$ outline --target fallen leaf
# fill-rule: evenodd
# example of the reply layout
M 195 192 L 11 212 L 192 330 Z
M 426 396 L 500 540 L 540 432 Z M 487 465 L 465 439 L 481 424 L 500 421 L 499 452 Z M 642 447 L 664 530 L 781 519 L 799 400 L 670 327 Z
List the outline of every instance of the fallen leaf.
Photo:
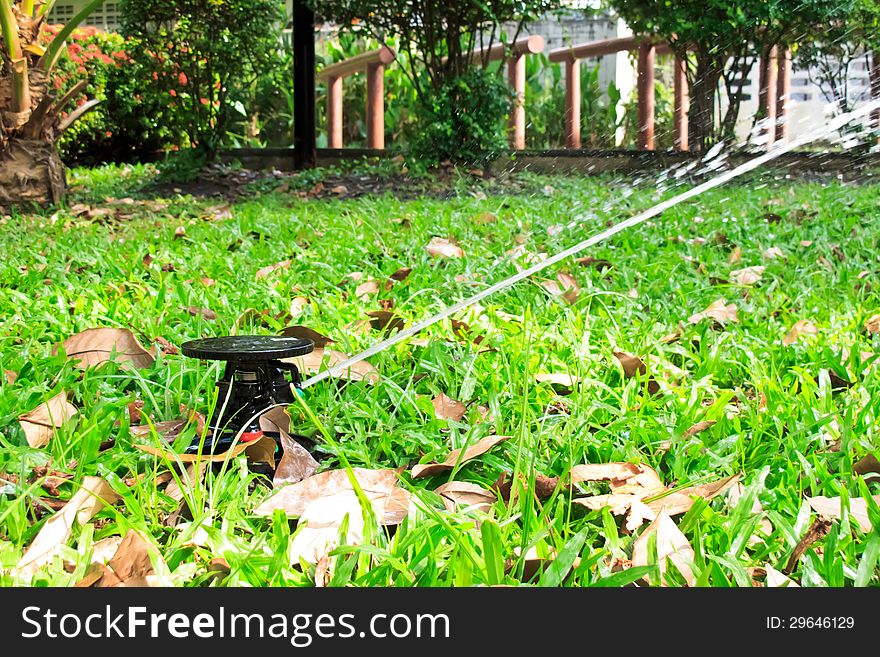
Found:
M 439 463 L 418 464 L 413 467 L 411 471 L 413 478 L 432 476 L 452 470 L 458 465 L 462 464 L 487 452 L 496 445 L 508 439 L 510 437 L 493 435 L 485 438 L 470 447 L 451 451 L 443 462 Z
M 349 356 L 341 352 L 324 348 L 315 348 L 312 352 L 301 357 L 282 359 L 282 361 L 296 364 L 301 371 L 315 373 L 332 368 L 347 360 Z M 379 372 L 370 364 L 365 359 L 348 368 L 344 371 L 333 375 L 334 377 L 347 379 L 351 381 L 365 381 L 371 384 L 376 383 L 380 377 Z
M 425 248 L 430 255 L 435 257 L 454 258 L 460 258 L 464 257 L 464 253 L 460 247 L 446 239 L 438 237 L 434 237 Z
M 334 340 L 306 326 L 297 325 L 284 328 L 279 334 L 286 337 L 291 337 L 311 340 L 314 344 L 315 349 L 320 349 L 329 344 L 334 343 Z
M 476 484 L 465 482 L 452 481 L 443 484 L 433 491 L 442 497 L 448 511 L 454 511 L 458 508 L 463 508 L 463 510 L 474 509 L 484 512 L 488 512 L 497 500 L 496 495 Z
M 382 310 L 378 311 L 371 311 L 366 313 L 370 318 L 370 325 L 375 330 L 384 331 L 388 334 L 398 332 L 404 328 L 405 324 L 402 318 L 394 312 L 387 310 Z
M 801 335 L 814 335 L 818 333 L 817 327 L 808 320 L 798 320 L 782 339 L 782 343 L 786 346 L 789 346 L 796 342 Z
M 316 501 L 346 492 L 355 493 L 346 470 L 342 469 L 325 471 L 307 478 L 299 482 L 284 486 L 278 489 L 254 511 L 257 515 L 270 516 L 277 509 L 281 509 L 290 517 L 301 517 L 308 507 Z M 367 498 L 372 504 L 380 523 L 384 525 L 397 525 L 407 516 L 410 497 L 409 492 L 398 486 L 398 471 L 389 469 L 373 470 L 361 468 L 352 468 L 352 473 Z
M 666 489 L 656 471 L 649 466 L 625 462 L 610 462 L 608 463 L 584 464 L 575 466 L 569 471 L 570 483 L 577 483 L 597 481 L 608 481 L 612 483 L 612 489 L 629 489 L 635 487 L 645 489 L 649 491 Z
M 213 206 L 206 208 L 207 215 L 204 218 L 211 221 L 216 220 L 229 219 L 233 217 L 232 209 L 229 204 L 222 204 L 224 205 Z
M 799 588 L 799 585 L 788 577 L 783 573 L 777 570 L 768 564 L 765 568 L 766 575 L 765 582 L 765 586 L 769 588 Z
M 81 368 L 95 366 L 114 359 L 118 362 L 127 362 L 138 368 L 150 368 L 155 361 L 153 349 L 148 350 L 143 347 L 130 330 L 114 328 L 92 328 L 69 337 L 61 345 L 68 358 L 77 360 L 76 365 Z
M 631 378 L 647 375 L 647 367 L 643 361 L 635 355 L 621 351 L 614 351 L 613 356 L 621 364 L 626 378 Z M 654 378 L 650 377 L 647 382 L 647 387 L 648 393 L 652 395 L 660 391 L 660 386 Z
M 359 299 L 364 300 L 368 299 L 371 295 L 376 294 L 380 291 L 379 283 L 372 278 L 357 286 L 355 290 L 355 296 Z
M 30 446 L 34 448 L 44 447 L 52 437 L 56 428 L 60 427 L 66 421 L 77 414 L 77 409 L 67 401 L 67 391 L 62 391 L 30 412 L 20 415 L 18 420 Z
M 180 226 L 176 228 L 174 235 L 174 239 L 180 239 L 186 236 L 186 231 L 184 227 Z
M 726 305 L 726 301 L 722 298 L 715 301 L 703 311 L 692 315 L 689 319 L 690 324 L 696 324 L 706 318 L 710 318 L 723 325 L 729 322 L 738 323 L 737 308 L 735 304 Z
M 569 393 L 581 380 L 566 373 L 540 373 L 535 376 L 535 380 L 540 383 L 547 383 L 559 390 L 564 394 Z
M 841 499 L 839 496 L 833 497 L 817 496 L 815 497 L 807 497 L 806 499 L 812 509 L 822 517 L 831 520 L 837 520 L 842 518 Z M 850 498 L 849 503 L 849 514 L 857 523 L 864 533 L 872 532 L 872 525 L 868 516 L 867 507 L 867 501 L 862 498 Z M 880 495 L 875 495 L 872 499 L 878 504 L 880 504 Z
M 804 535 L 798 542 L 793 550 L 783 571 L 784 575 L 790 575 L 795 569 L 801 557 L 812 545 L 826 536 L 830 530 L 831 526 L 831 522 L 825 519 L 818 518 L 814 521 Z
M 569 274 L 562 272 L 558 272 L 555 280 L 544 280 L 539 283 L 552 295 L 562 297 L 568 304 L 574 304 L 579 296 L 580 289 L 574 278 Z
M 269 464 L 274 470 L 275 464 L 273 456 L 276 449 L 276 443 L 270 438 L 264 436 L 255 440 L 244 442 L 239 442 L 231 449 L 225 452 L 217 454 L 178 454 L 163 449 L 141 444 L 133 444 L 136 449 L 169 461 L 183 463 L 210 462 L 217 463 L 232 459 L 243 453 L 247 455 L 248 459 L 255 462 L 264 462 Z
M 348 193 L 348 188 L 344 185 L 340 184 L 335 186 L 330 189 L 330 192 L 338 196 L 342 196 Z
M 765 269 L 765 266 L 753 266 L 742 269 L 734 270 L 730 272 L 730 278 L 737 284 L 745 286 L 752 285 L 760 280 Z
M 784 259 L 785 257 L 783 251 L 778 247 L 774 246 L 767 249 L 762 252 L 762 257 L 767 260 L 780 259 Z
M 106 505 L 113 505 L 119 497 L 102 477 L 86 476 L 80 487 L 60 511 L 47 520 L 22 557 L 16 569 L 20 573 L 31 574 L 41 566 L 51 561 L 53 557 L 61 552 L 61 547 L 66 544 L 71 535 L 74 525 L 83 526 Z
M 865 325 L 865 330 L 870 334 L 875 334 L 880 333 L 880 314 L 875 314 L 866 320 Z
M 695 557 L 693 548 L 683 533 L 679 530 L 666 511 L 662 510 L 655 519 L 640 535 L 633 545 L 632 566 L 646 566 L 650 565 L 648 547 L 648 542 L 651 535 L 656 535 L 657 566 L 660 570 L 662 586 L 668 586 L 670 582 L 667 578 L 667 560 L 672 562 L 684 578 L 688 586 L 695 586 L 696 578 L 691 567 Z
M 682 436 L 685 438 L 688 438 L 698 434 L 715 425 L 716 421 L 713 420 L 709 421 L 701 421 L 696 423 L 683 432 Z
M 103 575 L 94 585 L 99 588 L 114 587 L 137 587 L 158 586 L 158 580 L 153 563 L 160 565 L 161 570 L 167 570 L 160 552 L 153 544 L 140 533 L 130 529 L 121 542 L 115 554 L 106 564 L 106 570 Z
M 189 421 L 185 420 L 178 420 L 162 421 L 151 424 L 139 425 L 130 426 L 129 430 L 132 436 L 139 438 L 143 438 L 149 436 L 155 430 L 157 434 L 162 437 L 168 442 L 173 442 L 186 426 Z
M 283 269 L 289 268 L 293 261 L 289 259 L 258 269 L 255 275 L 256 280 L 263 279 L 273 272 Z
M 200 316 L 208 321 L 216 321 L 216 313 L 209 308 L 204 308 L 196 306 L 189 306 L 183 309 L 189 314 L 196 317 Z
M 289 312 L 292 318 L 296 318 L 302 315 L 310 304 L 310 302 L 308 298 L 300 296 L 292 298 Z
M 456 422 L 460 421 L 466 413 L 467 408 L 464 404 L 449 397 L 442 393 L 433 398 L 432 403 L 435 413 L 436 418 L 442 420 L 452 420 Z
M 285 484 L 290 484 L 298 482 L 311 476 L 315 473 L 319 465 L 310 452 L 292 437 L 289 433 L 290 417 L 283 407 L 274 407 L 262 415 L 259 421 L 263 431 L 277 431 L 280 436 L 283 452 L 273 477 L 273 487 L 277 488 Z
M 91 563 L 97 563 L 106 564 L 113 556 L 116 552 L 123 539 L 123 536 L 110 536 L 94 543 L 92 547 Z
M 880 474 L 880 462 L 874 455 L 868 454 L 853 465 L 853 474 L 864 475 L 874 473 Z
M 576 264 L 587 267 L 593 267 L 601 271 L 612 268 L 612 263 L 608 260 L 596 258 L 591 256 L 584 256 L 575 260 Z
M 360 501 L 354 491 L 341 491 L 312 502 L 302 513 L 298 522 L 298 529 L 288 547 L 288 558 L 291 564 L 297 564 L 302 560 L 308 563 L 316 564 L 328 557 L 329 553 L 340 545 L 339 537 L 344 519 L 348 517 L 347 531 L 344 539 L 345 545 L 358 545 L 363 538 L 364 522 L 363 513 Z
M 411 267 L 401 267 L 389 276 L 391 279 L 398 282 L 402 282 L 411 275 L 412 269 Z
M 735 246 L 731 251 L 728 257 L 728 264 L 736 264 L 740 262 L 743 256 L 742 250 L 739 246 Z

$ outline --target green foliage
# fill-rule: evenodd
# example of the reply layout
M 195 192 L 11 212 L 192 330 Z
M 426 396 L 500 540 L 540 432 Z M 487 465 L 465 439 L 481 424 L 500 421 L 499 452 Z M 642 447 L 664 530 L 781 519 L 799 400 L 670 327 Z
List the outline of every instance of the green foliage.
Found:
M 504 148 L 506 141 L 504 118 L 511 106 L 512 93 L 503 79 L 495 73 L 479 68 L 472 68 L 439 88 L 435 94 L 420 97 L 416 105 L 416 120 L 409 138 L 409 153 L 414 160 L 425 165 L 435 165 L 447 160 L 461 163 L 483 164 L 494 157 Z
M 147 74 L 140 80 L 144 87 L 165 99 L 157 120 L 185 134 L 188 142 L 185 146 L 199 148 L 212 157 L 222 145 L 235 117 L 234 103 L 247 98 L 256 79 L 270 68 L 278 47 L 282 18 L 278 0 L 193 0 L 186 2 L 171 0 L 123 0 L 123 32 L 135 41 L 130 56 Z
M 160 150 L 180 143 L 179 135 L 175 135 L 167 125 L 156 119 L 165 101 L 141 83 L 144 72 L 142 66 L 130 57 L 130 43 L 117 33 L 106 33 L 93 27 L 78 28 L 72 33 L 68 47 L 56 66 L 54 84 L 59 93 L 65 93 L 85 74 L 90 84 L 75 100 L 75 107 L 92 98 L 102 101 L 97 107 L 71 126 L 62 136 L 59 145 L 64 161 L 69 164 L 93 164 L 105 162 L 125 162 L 150 159 Z M 47 42 L 57 33 L 59 26 L 44 26 L 41 41 Z

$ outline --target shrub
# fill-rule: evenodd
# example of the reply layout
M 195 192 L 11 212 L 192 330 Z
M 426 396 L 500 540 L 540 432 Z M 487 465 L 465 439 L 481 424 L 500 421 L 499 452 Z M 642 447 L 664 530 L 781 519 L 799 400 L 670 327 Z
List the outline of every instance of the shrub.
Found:
M 92 165 L 105 162 L 121 162 L 138 161 L 154 157 L 156 152 L 179 144 L 179 135 L 174 134 L 170 127 L 157 120 L 157 114 L 163 100 L 141 85 L 142 69 L 130 56 L 130 45 L 120 34 L 104 32 L 93 27 L 78 28 L 72 33 L 66 55 L 62 57 L 56 69 L 57 75 L 53 83 L 60 93 L 64 93 L 85 75 L 90 83 L 75 101 L 75 106 L 81 106 L 90 97 L 102 102 L 66 131 L 60 141 L 61 154 L 67 164 Z M 47 25 L 42 28 L 41 43 L 48 43 L 62 27 L 57 25 Z
M 282 18 L 280 1 L 272 0 L 124 0 L 122 4 L 123 32 L 134 40 L 130 58 L 143 70 L 140 82 L 144 89 L 157 94 L 166 101 L 158 109 L 158 119 L 187 136 L 186 146 L 197 147 L 212 158 L 222 145 L 236 117 L 235 102 L 245 104 L 257 78 L 272 67 L 272 61 L 279 47 Z
M 410 152 L 413 159 L 427 165 L 435 165 L 445 160 L 478 164 L 483 164 L 505 148 L 506 140 L 504 118 L 511 106 L 512 93 L 507 85 L 499 75 L 481 68 L 472 68 L 449 80 L 438 89 L 436 94 L 420 96 L 416 104 L 416 122 L 410 138 Z

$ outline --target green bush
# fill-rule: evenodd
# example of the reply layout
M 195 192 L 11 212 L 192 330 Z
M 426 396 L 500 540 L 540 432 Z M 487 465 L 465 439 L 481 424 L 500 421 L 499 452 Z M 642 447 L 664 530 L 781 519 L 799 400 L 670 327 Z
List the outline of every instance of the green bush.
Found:
M 506 133 L 504 119 L 510 108 L 513 98 L 512 93 L 503 78 L 496 73 L 482 68 L 473 68 L 443 84 L 435 95 L 422 95 L 415 105 L 416 118 L 415 127 L 409 136 L 410 156 L 414 161 L 427 166 L 435 165 L 447 160 L 459 163 L 483 164 L 497 155 L 506 147 Z
M 228 133 L 241 118 L 241 108 L 249 105 L 258 79 L 272 70 L 280 45 L 280 34 L 283 22 L 280 0 L 124 0 L 122 4 L 123 32 L 133 40 L 131 59 L 141 69 L 140 82 L 144 90 L 163 99 L 156 118 L 172 130 L 186 135 L 185 146 L 201 149 L 210 159 L 228 140 Z

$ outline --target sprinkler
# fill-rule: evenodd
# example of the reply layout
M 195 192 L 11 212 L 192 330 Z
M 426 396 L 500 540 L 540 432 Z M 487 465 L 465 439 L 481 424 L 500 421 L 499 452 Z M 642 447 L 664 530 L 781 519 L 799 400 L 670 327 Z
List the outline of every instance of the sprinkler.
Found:
M 301 378 L 297 366 L 279 359 L 301 356 L 313 351 L 314 343 L 307 339 L 273 336 L 250 335 L 207 338 L 190 341 L 182 344 L 182 354 L 202 360 L 226 361 L 226 369 L 217 384 L 219 393 L 216 407 L 208 424 L 208 431 L 203 443 L 201 436 L 195 436 L 186 453 L 221 453 L 228 450 L 239 433 L 241 442 L 251 442 L 265 435 L 260 427 L 259 416 L 274 405 L 295 403 L 291 385 L 299 389 Z M 280 449 L 280 438 L 272 435 Z

